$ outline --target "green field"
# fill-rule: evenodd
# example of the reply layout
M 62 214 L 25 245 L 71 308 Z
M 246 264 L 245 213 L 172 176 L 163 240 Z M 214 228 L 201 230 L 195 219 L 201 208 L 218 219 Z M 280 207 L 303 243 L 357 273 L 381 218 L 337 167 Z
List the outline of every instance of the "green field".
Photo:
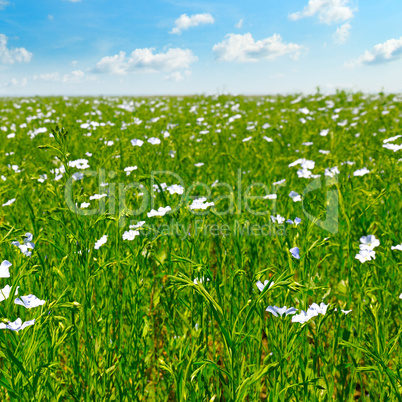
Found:
M 7 98 L 0 101 L 0 262 L 0 400 L 82 401 L 330 401 L 402 401 L 402 352 L 400 344 L 402 317 L 402 223 L 400 217 L 402 209 L 402 96 L 339 92 L 335 95 L 245 97 L 241 96 L 132 98 Z

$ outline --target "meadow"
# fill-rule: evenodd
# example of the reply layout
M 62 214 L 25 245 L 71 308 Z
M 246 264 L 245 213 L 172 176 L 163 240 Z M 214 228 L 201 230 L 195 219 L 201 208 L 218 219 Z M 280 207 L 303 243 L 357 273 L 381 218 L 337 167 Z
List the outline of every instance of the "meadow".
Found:
M 97 98 L 0 98 L 0 399 L 51 401 L 330 401 L 402 401 L 402 352 L 400 344 L 402 317 L 402 190 L 402 96 L 390 94 L 337 93 L 325 96 L 318 91 L 315 95 L 154 97 L 150 98 L 101 97 Z

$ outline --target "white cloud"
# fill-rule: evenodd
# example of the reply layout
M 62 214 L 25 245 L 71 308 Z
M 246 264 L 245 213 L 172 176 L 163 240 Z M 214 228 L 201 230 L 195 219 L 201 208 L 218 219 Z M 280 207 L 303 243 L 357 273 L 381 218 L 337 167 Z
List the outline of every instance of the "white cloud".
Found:
M 270 37 L 261 40 L 255 41 L 250 32 L 243 35 L 239 34 L 228 34 L 223 41 L 213 46 L 213 50 L 218 60 L 225 61 L 248 62 L 255 62 L 261 59 L 273 59 L 286 54 L 290 54 L 293 58 L 297 58 L 300 53 L 302 46 L 292 43 L 287 44 L 282 41 L 282 37 L 278 34 L 274 34 Z
M 186 70 L 183 75 L 180 71 L 175 71 L 165 77 L 166 80 L 174 81 L 177 82 L 182 81 L 185 77 L 189 77 L 192 73 L 191 70 Z
M 75 70 L 68 74 L 65 74 L 62 79 L 62 82 L 65 83 L 80 83 L 84 81 L 84 80 L 88 80 L 88 78 L 83 71 L 79 70 Z
M 125 74 L 127 71 L 126 53 L 122 51 L 118 55 L 110 56 L 106 56 L 101 59 L 96 65 L 94 72 L 98 73 L 119 74 Z
M 184 77 L 181 72 L 177 71 L 176 72 L 172 72 L 172 73 L 166 76 L 165 75 L 165 79 L 177 82 L 181 81 L 185 78 Z
M 0 10 L 4 10 L 10 3 L 9 1 L 4 0 L 0 0 Z
M 52 73 L 48 73 L 37 75 L 36 74 L 33 78 L 34 80 L 51 81 L 55 82 L 60 81 L 60 75 L 58 72 L 54 72 Z
M 57 72 L 47 73 L 33 76 L 33 78 L 36 82 L 38 80 L 48 82 L 74 83 L 79 83 L 91 81 L 95 80 L 95 76 L 86 74 L 80 70 L 75 70 L 71 72 L 63 75 Z
M 335 43 L 340 44 L 344 44 L 350 35 L 351 25 L 348 21 L 342 25 L 338 27 L 333 35 L 333 39 Z
M 18 48 L 8 49 L 7 44 L 8 38 L 4 34 L 0 34 L 0 63 L 7 64 L 22 63 L 22 62 L 26 63 L 30 62 L 32 57 L 32 53 L 31 53 L 24 48 Z
M 242 28 L 243 24 L 243 20 L 242 18 L 235 24 L 235 28 L 239 29 Z
M 20 79 L 12 78 L 10 81 L 6 82 L 0 83 L 0 87 L 6 88 L 13 87 L 19 87 L 23 88 L 27 86 L 28 80 L 26 77 L 24 77 Z
M 370 65 L 381 64 L 393 61 L 398 59 L 402 57 L 402 36 L 398 39 L 390 39 L 384 42 L 376 45 L 369 51 L 367 51 L 355 61 L 347 64 L 348 66 L 352 67 L 356 65 Z
M 305 6 L 303 10 L 290 14 L 289 18 L 292 20 L 298 20 L 307 17 L 312 17 L 318 14 L 319 21 L 326 24 L 330 25 L 331 24 L 344 22 L 353 18 L 354 14 L 357 10 L 357 8 L 352 8 L 351 0 L 309 0 L 307 6 Z
M 144 48 L 142 49 L 135 49 L 127 58 L 125 52 L 121 52 L 117 55 L 103 57 L 96 65 L 94 69 L 95 73 L 119 74 L 121 75 L 130 72 L 147 72 L 172 71 L 184 69 L 188 68 L 191 64 L 197 61 L 197 57 L 193 55 L 192 51 L 188 49 L 172 48 L 165 52 L 155 53 L 153 48 Z
M 182 30 L 187 30 L 188 28 L 197 26 L 203 24 L 213 24 L 215 21 L 211 14 L 206 13 L 201 14 L 197 14 L 189 16 L 186 14 L 182 14 L 179 18 L 175 20 L 175 27 L 168 33 L 175 34 L 180 34 Z

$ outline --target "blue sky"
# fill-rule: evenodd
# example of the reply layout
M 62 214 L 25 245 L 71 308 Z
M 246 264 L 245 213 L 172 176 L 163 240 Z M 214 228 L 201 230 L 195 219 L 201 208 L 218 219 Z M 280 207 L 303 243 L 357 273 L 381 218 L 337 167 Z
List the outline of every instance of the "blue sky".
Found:
M 366 1 L 348 0 L 264 0 L 206 2 L 202 1 L 153 1 L 143 2 L 124 0 L 35 0 L 0 0 L 0 96 L 17 95 L 139 95 L 239 93 L 254 94 L 314 92 L 318 85 L 323 92 L 332 92 L 337 89 L 397 92 L 402 92 L 402 4 L 401 0 Z

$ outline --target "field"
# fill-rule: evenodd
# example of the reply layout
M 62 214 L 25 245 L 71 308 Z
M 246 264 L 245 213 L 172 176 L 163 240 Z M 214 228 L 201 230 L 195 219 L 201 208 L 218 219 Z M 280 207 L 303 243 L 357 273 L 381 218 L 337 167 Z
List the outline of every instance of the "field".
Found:
M 314 95 L 247 97 L 242 96 L 131 98 L 38 98 L 0 99 L 0 400 L 171 401 L 353 401 L 402 401 L 402 351 L 400 345 L 402 317 L 402 223 L 400 216 L 402 209 L 402 99 L 399 95 L 346 93 L 324 96 L 318 92 Z

